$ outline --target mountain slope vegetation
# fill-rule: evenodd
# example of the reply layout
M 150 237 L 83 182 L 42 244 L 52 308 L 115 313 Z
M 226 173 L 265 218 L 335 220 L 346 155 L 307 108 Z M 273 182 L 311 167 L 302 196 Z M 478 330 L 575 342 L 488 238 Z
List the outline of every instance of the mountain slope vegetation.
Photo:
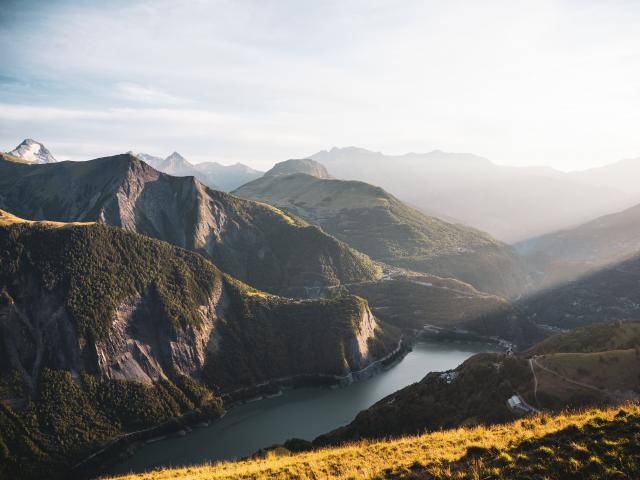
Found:
M 50 478 L 65 476 L 71 466 L 122 435 L 153 427 L 175 428 L 184 414 L 199 419 L 221 415 L 224 400 L 255 394 L 257 384 L 277 388 L 280 383 L 312 382 L 336 383 L 398 350 L 399 332 L 377 321 L 362 298 L 347 296 L 329 300 L 290 300 L 258 291 L 221 272 L 201 256 L 154 239 L 99 224 L 65 224 L 58 222 L 28 222 L 2 212 L 0 221 L 0 419 L 1 478 L 41 478 L 45 470 Z
M 368 258 L 315 227 L 295 219 L 271 206 L 237 198 L 225 193 L 209 189 L 191 177 L 174 177 L 159 172 L 130 154 L 125 154 L 83 162 L 62 162 L 45 165 L 27 165 L 0 159 L 0 207 L 24 218 L 60 221 L 93 221 L 148 235 L 203 254 L 224 271 L 262 290 L 292 296 L 306 296 L 306 287 L 322 287 L 376 279 L 381 270 Z
M 321 178 L 303 174 L 285 175 L 267 175 L 237 189 L 233 194 L 271 204 L 316 225 L 374 259 L 395 266 L 445 277 L 454 277 L 471 284 L 481 291 L 512 297 L 520 295 L 528 282 L 525 270 L 516 253 L 508 246 L 475 229 L 430 217 L 406 205 L 381 188 L 361 182 Z

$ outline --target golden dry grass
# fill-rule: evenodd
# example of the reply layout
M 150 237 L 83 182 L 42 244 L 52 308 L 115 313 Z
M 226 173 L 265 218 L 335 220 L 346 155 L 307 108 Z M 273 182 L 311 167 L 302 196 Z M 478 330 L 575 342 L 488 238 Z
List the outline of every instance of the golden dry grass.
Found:
M 516 421 L 509 424 L 486 427 L 463 428 L 385 441 L 363 442 L 292 455 L 278 455 L 273 453 L 265 458 L 173 469 L 160 470 L 116 478 L 120 480 L 163 480 L 167 479 L 196 480 L 246 479 L 259 480 L 289 479 L 308 480 L 370 479 L 396 472 L 408 472 L 412 466 L 419 465 L 422 471 L 429 473 L 437 478 L 457 478 L 457 473 L 451 469 L 451 464 L 465 455 L 469 447 L 504 450 L 514 446 L 524 441 L 555 433 L 570 426 L 582 427 L 596 419 L 600 421 L 612 421 L 618 412 L 618 407 L 604 410 L 594 409 L 576 413 L 564 413 L 553 416 L 545 414 Z M 626 409 L 633 414 L 640 414 L 640 406 L 630 404 Z
M 26 220 L 16 216 L 6 211 L 0 210 L 0 226 L 6 226 L 10 225 L 23 223 L 41 225 L 54 228 L 59 228 L 72 225 L 91 225 L 96 223 L 94 222 L 66 222 L 44 221 L 36 221 Z
M 624 350 L 615 350 L 603 352 L 585 353 L 560 353 L 547 355 L 541 360 L 542 364 L 561 375 L 576 381 L 582 382 L 606 390 L 631 390 L 637 388 L 640 384 L 639 374 L 640 370 L 640 356 L 634 348 Z

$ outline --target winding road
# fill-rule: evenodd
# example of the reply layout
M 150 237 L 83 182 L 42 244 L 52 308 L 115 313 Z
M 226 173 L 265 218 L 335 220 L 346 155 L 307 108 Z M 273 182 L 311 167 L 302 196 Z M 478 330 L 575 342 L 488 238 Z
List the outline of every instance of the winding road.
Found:
M 540 407 L 540 404 L 537 397 L 538 384 L 538 380 L 534 367 L 534 360 L 535 359 L 531 358 L 528 361 L 533 376 L 534 382 L 534 399 L 536 403 L 537 406 Z
M 604 395 L 611 397 L 615 397 L 612 393 L 606 390 L 601 389 L 593 385 L 574 380 L 546 367 L 538 362 L 538 357 L 533 357 L 528 360 L 534 377 L 534 396 L 536 399 L 537 404 L 538 402 L 537 398 L 538 380 L 535 372 L 534 365 L 544 371 L 558 378 L 567 383 L 580 387 L 592 390 Z

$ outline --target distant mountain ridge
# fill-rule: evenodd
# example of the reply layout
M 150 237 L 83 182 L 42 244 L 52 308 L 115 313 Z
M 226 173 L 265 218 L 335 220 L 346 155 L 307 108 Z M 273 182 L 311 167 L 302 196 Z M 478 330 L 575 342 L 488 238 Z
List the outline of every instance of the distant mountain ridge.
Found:
M 33 163 L 38 164 L 55 163 L 57 161 L 46 147 L 41 143 L 29 138 L 20 143 L 16 148 L 9 153 L 10 155 L 27 161 Z
M 238 198 L 225 193 L 209 189 L 192 177 L 175 177 L 159 172 L 132 155 L 125 154 L 81 162 L 62 162 L 45 165 L 32 165 L 0 160 L 0 207 L 24 218 L 63 221 L 93 221 L 148 235 L 203 254 L 225 271 L 257 288 L 271 292 L 306 297 L 306 289 L 339 285 L 345 283 L 374 280 L 380 276 L 380 268 L 368 258 L 315 227 L 290 217 L 274 207 Z
M 194 164 L 191 163 L 177 152 L 174 152 L 164 159 L 159 157 L 143 153 L 136 153 L 130 152 L 161 172 L 176 176 L 193 176 L 197 178 L 208 187 L 213 189 L 225 191 L 230 191 L 239 186 L 261 176 L 264 173 L 256 170 L 243 164 L 239 163 L 232 165 L 223 165 L 216 162 L 205 162 Z
M 268 173 L 232 192 L 239 196 L 269 203 L 320 227 L 376 260 L 399 267 L 440 276 L 457 278 L 483 291 L 513 298 L 525 290 L 528 280 L 525 268 L 512 248 L 475 229 L 461 225 L 448 223 L 435 217 L 430 217 L 408 206 L 381 188 L 363 182 L 321 178 L 301 173 L 289 175 Z M 287 171 L 284 166 L 276 171 Z
M 579 182 L 570 175 L 548 168 L 519 168 L 496 165 L 485 158 L 470 154 L 449 153 L 438 151 L 422 154 L 388 155 L 359 148 L 349 147 L 321 151 L 309 157 L 326 166 L 335 177 L 350 180 L 359 180 L 381 186 L 402 200 L 421 209 L 457 219 L 466 224 L 487 232 L 503 241 L 514 242 L 572 226 L 633 205 L 634 197 L 617 188 Z

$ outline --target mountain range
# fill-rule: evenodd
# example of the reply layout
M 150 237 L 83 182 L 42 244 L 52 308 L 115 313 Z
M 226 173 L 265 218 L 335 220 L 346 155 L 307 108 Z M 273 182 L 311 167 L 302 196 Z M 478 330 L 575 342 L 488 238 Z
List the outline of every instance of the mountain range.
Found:
M 0 160 L 0 207 L 23 218 L 69 222 L 78 221 L 93 221 L 148 235 L 203 254 L 226 272 L 260 289 L 275 293 L 305 296 L 305 288 L 330 286 L 379 278 L 381 269 L 368 258 L 315 227 L 295 219 L 268 205 L 241 199 L 219 191 L 211 190 L 192 177 L 174 177 L 157 171 L 130 153 L 82 162 L 65 162 L 43 165 L 17 163 L 9 160 Z
M 528 322 L 508 307 L 504 300 L 478 291 L 467 284 L 430 275 L 419 279 L 396 274 L 383 276 L 384 267 L 320 229 L 267 204 L 242 199 L 232 195 L 209 189 L 191 177 L 174 177 L 157 171 L 130 153 L 83 162 L 61 162 L 49 165 L 33 165 L 0 159 L 0 207 L 23 218 L 67 222 L 87 221 L 116 226 L 163 240 L 202 254 L 224 271 L 258 289 L 291 297 L 335 296 L 351 292 L 373 300 L 372 307 L 393 325 L 420 329 L 425 323 L 450 326 L 461 325 L 485 335 L 503 334 L 506 338 L 526 345 L 535 339 Z M 459 302 L 460 292 L 464 292 L 464 304 Z
M 579 224 L 600 216 L 626 208 L 640 201 L 640 191 L 628 193 L 618 181 L 602 182 L 593 179 L 605 178 L 603 172 L 566 173 L 544 167 L 521 168 L 501 166 L 479 156 L 438 151 L 422 154 L 388 155 L 359 148 L 349 147 L 321 151 L 309 157 L 326 166 L 330 172 L 338 178 L 363 181 L 380 186 L 407 203 L 442 218 L 451 218 L 489 233 L 502 241 L 515 242 Z M 610 171 L 623 168 L 614 164 L 605 170 Z M 615 178 L 624 177 L 624 174 L 617 174 Z
M 327 232 L 374 259 L 387 264 L 420 272 L 459 279 L 474 286 L 479 290 L 508 297 L 516 297 L 526 289 L 528 278 L 523 264 L 511 247 L 478 230 L 459 224 L 454 224 L 426 215 L 402 202 L 381 188 L 359 181 L 348 181 L 328 178 L 327 170 L 319 163 L 313 162 L 314 170 L 308 170 L 310 160 L 290 160 L 277 165 L 262 177 L 247 184 L 234 191 L 235 195 L 268 203 L 320 227 Z M 319 172 L 318 175 L 299 173 L 305 170 Z
M 261 176 L 262 172 L 253 169 L 243 164 L 239 163 L 232 165 L 223 165 L 216 162 L 204 162 L 192 164 L 176 151 L 164 159 L 143 153 L 133 154 L 153 167 L 162 172 L 175 176 L 193 176 L 210 188 L 225 191 L 230 191 L 239 186 Z

